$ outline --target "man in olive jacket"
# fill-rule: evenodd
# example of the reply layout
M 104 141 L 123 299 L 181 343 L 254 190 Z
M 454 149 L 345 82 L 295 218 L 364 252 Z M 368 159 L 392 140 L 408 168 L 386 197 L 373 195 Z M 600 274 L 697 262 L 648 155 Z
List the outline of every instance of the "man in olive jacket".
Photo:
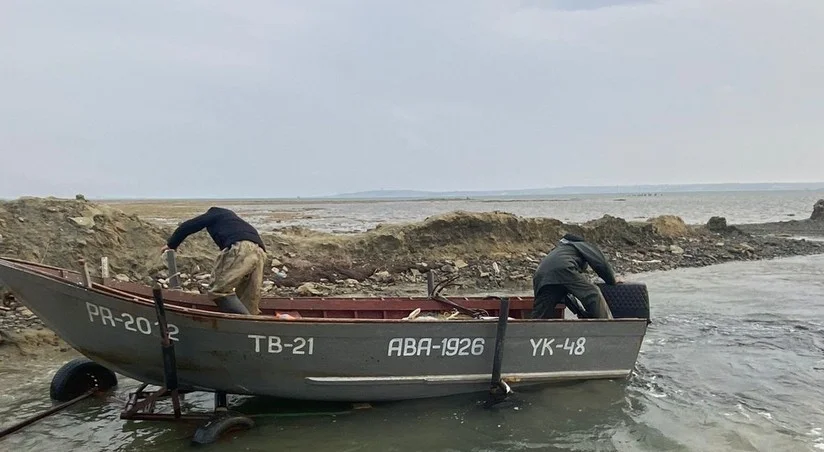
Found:
M 566 234 L 559 243 L 540 263 L 533 277 L 533 288 L 535 299 L 532 318 L 551 318 L 556 305 L 563 302 L 569 293 L 580 300 L 585 310 L 584 317 L 613 319 L 612 313 L 598 286 L 589 280 L 584 273 L 589 265 L 607 284 L 613 285 L 620 283 L 616 278 L 613 270 L 601 250 L 575 234 Z

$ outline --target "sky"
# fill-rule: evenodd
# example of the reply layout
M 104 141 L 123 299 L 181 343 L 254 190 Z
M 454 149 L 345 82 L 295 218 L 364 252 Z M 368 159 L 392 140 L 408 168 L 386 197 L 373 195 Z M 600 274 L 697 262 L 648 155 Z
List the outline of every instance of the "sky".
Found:
M 139 197 L 270 197 L 315 196 L 375 189 L 482 190 L 598 185 L 821 181 L 824 158 L 824 0 L 545 0 L 297 1 L 143 0 L 139 2 L 4 0 L 0 5 L 0 197 L 36 196 Z

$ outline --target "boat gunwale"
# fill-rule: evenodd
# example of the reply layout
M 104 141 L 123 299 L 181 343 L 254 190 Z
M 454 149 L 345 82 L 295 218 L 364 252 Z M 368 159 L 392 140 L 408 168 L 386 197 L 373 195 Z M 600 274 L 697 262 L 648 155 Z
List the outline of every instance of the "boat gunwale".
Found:
M 401 319 L 355 318 L 327 318 L 319 317 L 286 319 L 268 315 L 238 314 L 181 306 L 175 301 L 168 301 L 164 306 L 166 311 L 172 311 L 179 315 L 188 317 L 195 321 L 201 321 L 205 318 L 214 318 L 231 321 L 325 324 L 378 324 L 397 323 L 420 324 L 442 323 L 447 320 L 418 318 L 413 320 Z M 78 282 L 74 282 L 65 277 L 51 274 L 40 269 L 47 269 L 76 274 L 80 273 L 72 270 L 23 260 L 0 256 L 0 266 L 12 267 L 18 271 L 54 281 L 58 284 L 81 288 L 85 291 L 99 294 L 121 302 L 130 303 L 154 309 L 155 301 L 147 297 L 94 282 L 89 287 Z M 587 318 L 580 319 L 562 318 L 538 319 L 516 319 L 510 318 L 507 323 L 577 323 L 584 322 L 607 323 L 638 323 L 643 322 L 646 327 L 646 319 L 640 318 L 595 319 Z M 497 323 L 498 319 L 494 317 L 489 319 L 449 319 L 449 323 L 492 324 Z M 425 297 L 419 297 L 419 301 L 432 300 Z M 345 296 L 333 299 L 346 299 Z M 417 300 L 413 296 L 408 300 Z

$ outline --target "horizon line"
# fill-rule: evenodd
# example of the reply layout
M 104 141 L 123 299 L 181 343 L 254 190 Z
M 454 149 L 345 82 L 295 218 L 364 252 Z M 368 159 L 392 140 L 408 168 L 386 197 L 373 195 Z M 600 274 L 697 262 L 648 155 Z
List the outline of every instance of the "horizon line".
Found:
M 109 196 L 83 196 L 90 200 L 110 201 L 133 200 L 162 200 L 166 201 L 183 200 L 337 200 L 343 199 L 348 200 L 414 199 L 419 200 L 449 199 L 459 196 L 463 197 L 468 196 L 494 197 L 509 196 L 521 197 L 548 196 L 628 194 L 639 193 L 654 194 L 663 192 L 651 192 L 642 190 L 653 188 L 681 188 L 680 193 L 705 192 L 713 192 L 709 190 L 690 191 L 689 188 L 698 187 L 727 187 L 732 189 L 720 190 L 724 192 L 747 191 L 792 191 L 785 188 L 772 188 L 768 186 L 781 186 L 788 187 L 810 185 L 820 185 L 820 187 L 810 188 L 806 190 L 824 190 L 824 181 L 811 181 L 809 182 L 729 182 L 707 183 L 667 184 L 601 185 L 586 185 L 531 188 L 456 190 L 383 189 L 377 189 L 322 195 L 306 195 L 263 197 L 250 196 L 232 197 L 211 196 L 179 197 Z M 76 194 L 64 197 L 56 195 L 21 195 L 14 198 L 0 197 L 4 201 L 27 198 L 46 198 L 73 199 Z M 412 196 L 391 196 L 373 198 L 368 196 L 380 193 L 408 193 Z M 596 190 L 613 189 L 624 190 L 633 188 L 639 191 L 606 191 L 595 193 L 588 191 L 572 192 L 568 190 Z M 565 193 L 548 193 L 518 194 L 513 192 L 563 191 Z M 357 198 L 356 195 L 364 195 L 364 198 Z

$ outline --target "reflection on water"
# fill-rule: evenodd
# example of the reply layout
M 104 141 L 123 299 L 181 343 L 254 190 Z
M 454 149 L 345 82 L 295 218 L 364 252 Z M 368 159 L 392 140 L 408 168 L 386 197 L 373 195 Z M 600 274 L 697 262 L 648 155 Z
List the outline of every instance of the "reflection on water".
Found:
M 514 451 L 641 450 L 650 451 L 761 450 L 824 450 L 824 414 L 822 410 L 824 369 L 824 255 L 773 261 L 723 264 L 718 266 L 639 275 L 632 279 L 648 282 L 653 302 L 653 321 L 643 346 L 635 374 L 627 381 L 595 381 L 519 391 L 510 407 L 489 411 L 480 406 L 484 394 L 374 405 L 371 409 L 353 410 L 348 404 L 290 402 L 266 398 L 234 398 L 234 409 L 255 416 L 257 427 L 204 450 L 218 450 L 403 451 Z M 47 450 L 81 447 L 85 450 L 187 450 L 194 425 L 121 421 L 118 417 L 127 392 L 134 389 L 136 382 L 123 379 L 117 393 L 82 403 L 10 436 L 0 442 L 2 449 Z M 41 363 L 0 374 L 6 385 L 0 397 L 0 416 L 6 424 L 48 407 L 48 382 L 59 363 Z M 206 409 L 212 403 L 209 394 L 189 394 L 186 402 Z

